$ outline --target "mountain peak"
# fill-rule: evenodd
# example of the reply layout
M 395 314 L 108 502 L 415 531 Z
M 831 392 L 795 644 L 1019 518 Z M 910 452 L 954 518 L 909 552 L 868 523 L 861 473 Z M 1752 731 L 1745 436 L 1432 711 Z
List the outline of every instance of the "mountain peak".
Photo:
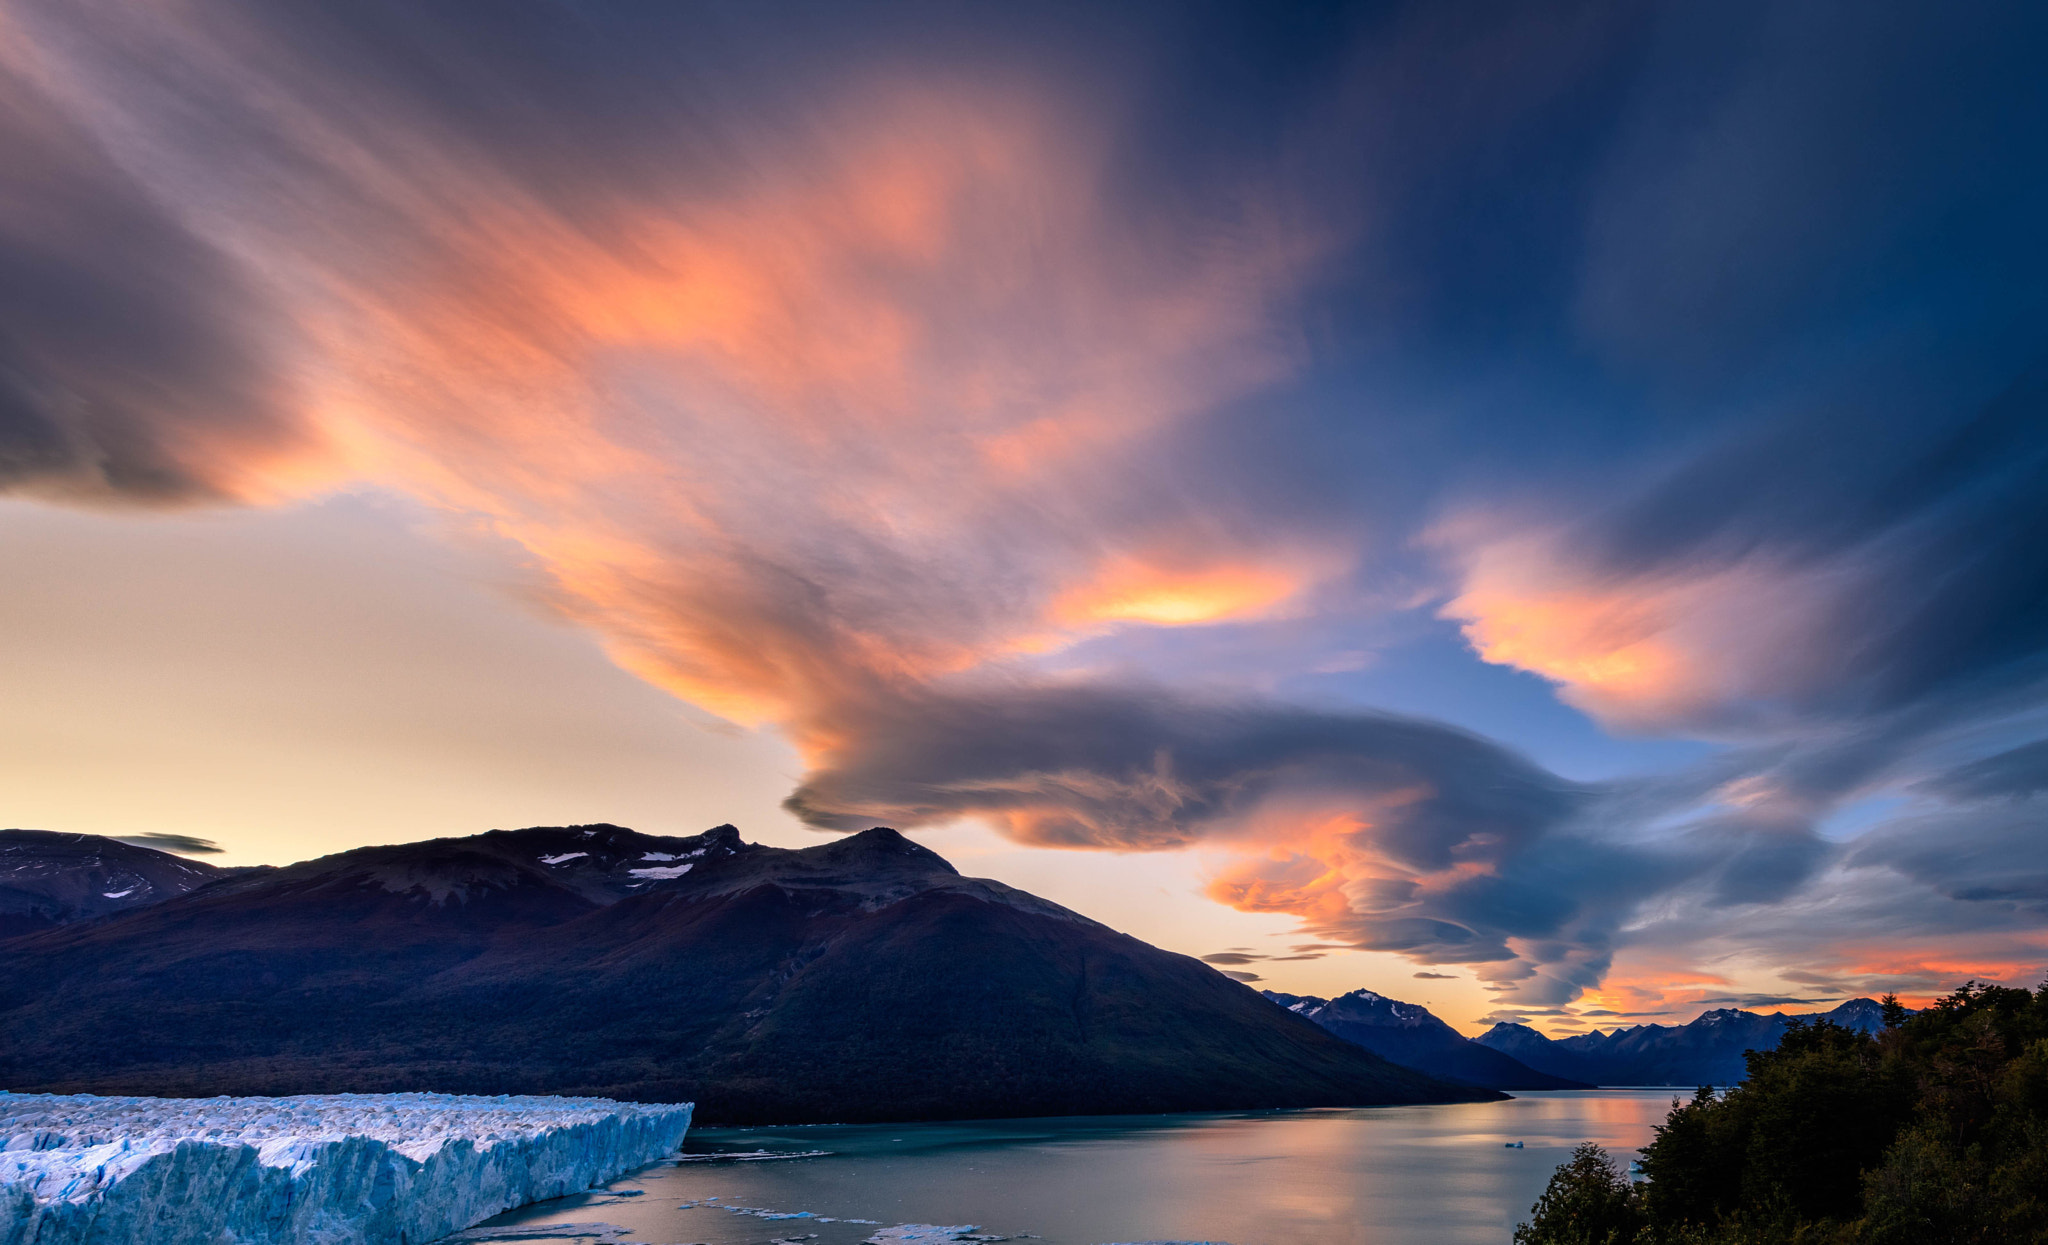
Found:
M 1330 1000 L 1318 996 L 1298 995 L 1269 990 L 1259 990 L 1265 997 L 1290 1011 L 1312 1018 L 1312 1014 L 1328 1004 Z
M 96 835 L 25 829 L 0 829 L 0 937 L 7 937 L 150 905 L 212 883 L 235 872 L 152 848 Z
M 1322 1017 L 1332 1020 L 1341 1019 L 1367 1024 L 1439 1030 L 1449 1033 L 1455 1032 L 1425 1007 L 1397 1000 L 1368 989 L 1360 988 L 1333 999 L 1322 1010 Z
M 1737 1019 L 1750 1019 L 1757 1018 L 1757 1014 L 1736 1008 L 1718 1008 L 1703 1012 L 1693 1023 L 1717 1024 Z
M 1264 991 L 1267 998 L 1343 1038 L 1397 1063 L 1457 1082 L 1499 1089 L 1557 1089 L 1582 1087 L 1582 1083 L 1527 1067 L 1511 1055 L 1469 1040 L 1421 1005 L 1396 1000 L 1363 987 L 1329 1000 Z
M 724 859 L 711 859 L 675 889 L 678 899 L 740 893 L 763 885 L 816 896 L 838 894 L 869 908 L 890 904 L 916 894 L 943 889 L 1065 920 L 1087 922 L 1086 918 L 1046 901 L 991 880 L 963 877 L 953 865 L 937 853 L 888 827 L 877 827 L 799 849 L 741 844 L 743 850 Z
M 1508 1052 L 1539 1069 L 1609 1085 L 1669 1085 L 1734 1084 L 1746 1074 L 1743 1051 L 1775 1049 L 1787 1028 L 1794 1023 L 1827 1020 L 1869 1033 L 1883 1027 L 1883 1008 L 1873 1000 L 1853 998 L 1824 1013 L 1761 1013 L 1733 1007 L 1707 1009 L 1687 1023 L 1674 1025 L 1642 1024 L 1603 1033 L 1599 1030 L 1554 1040 L 1522 1025 L 1498 1024 L 1477 1040 L 1484 1044 Z
M 834 846 L 847 856 L 870 859 L 913 861 L 957 875 L 957 870 L 939 854 L 914 842 L 893 828 L 879 826 L 840 838 Z

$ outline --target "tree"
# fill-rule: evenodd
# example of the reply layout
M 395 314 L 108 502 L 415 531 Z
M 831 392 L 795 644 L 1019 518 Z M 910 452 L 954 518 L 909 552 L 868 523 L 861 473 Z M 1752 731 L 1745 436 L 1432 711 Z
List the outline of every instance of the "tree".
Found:
M 1639 1195 L 1646 1218 L 1660 1224 L 1714 1224 L 1739 1199 L 1742 1155 L 1739 1145 L 1728 1142 L 1732 1122 L 1729 1111 L 1721 1110 L 1712 1087 L 1701 1087 L 1690 1102 L 1674 1102 L 1665 1124 L 1656 1127 L 1654 1141 L 1643 1150 L 1642 1169 L 1648 1181 Z
M 1581 1146 L 1555 1176 L 1514 1240 L 1524 1245 L 2048 1245 L 2048 985 L 2034 992 L 1971 981 L 1909 1017 L 1887 997 L 1887 1029 L 1875 1038 L 1825 1021 L 1792 1023 L 1774 1051 L 1747 1051 L 1745 1081 L 1720 1095 L 1705 1089 L 1673 1109 L 1643 1153 L 1644 1186 L 1632 1187 L 1597 1147 Z
M 1570 1159 L 1558 1168 L 1532 1211 L 1533 1220 L 1516 1226 L 1514 1245 L 1633 1245 L 1643 1224 L 1636 1192 L 1631 1181 L 1599 1145 L 1589 1142 L 1576 1147 Z
M 1883 1025 L 1886 1030 L 1894 1031 L 1902 1028 L 1908 1018 L 1907 1009 L 1899 1002 L 1895 993 L 1885 993 L 1880 1000 Z
M 1738 1123 L 1742 1159 L 1741 1201 L 1756 1209 L 1784 1207 L 1803 1220 L 1852 1218 L 1862 1197 L 1861 1173 L 1877 1165 L 1912 1110 L 1911 1090 L 1882 1063 L 1878 1044 L 1864 1034 L 1824 1020 L 1812 1023 L 1792 1022 L 1774 1051 L 1746 1053 L 1750 1076 L 1727 1096 Z
M 1938 1128 L 1924 1126 L 1905 1131 L 1887 1153 L 1882 1165 L 1864 1175 L 1864 1236 L 1874 1245 L 1964 1245 L 1983 1238 L 1971 1228 L 1982 1219 L 1980 1176 L 1956 1152 Z

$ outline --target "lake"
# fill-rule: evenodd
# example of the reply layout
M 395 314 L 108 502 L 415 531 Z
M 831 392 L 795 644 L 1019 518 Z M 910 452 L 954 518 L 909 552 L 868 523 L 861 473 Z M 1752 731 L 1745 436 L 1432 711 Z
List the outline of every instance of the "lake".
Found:
M 1676 1089 L 1523 1093 L 1506 1102 L 1358 1109 L 1131 1117 L 1088 1117 L 919 1124 L 692 1130 L 683 1160 L 643 1169 L 601 1191 L 507 1212 L 466 1237 L 547 1245 L 609 1241 L 750 1245 L 799 1240 L 805 1245 L 851 1245 L 892 1224 L 973 1225 L 986 1237 L 1031 1238 L 1053 1245 L 1182 1240 L 1268 1245 L 1505 1245 L 1556 1167 L 1580 1141 L 1598 1141 L 1625 1163 L 1663 1120 Z

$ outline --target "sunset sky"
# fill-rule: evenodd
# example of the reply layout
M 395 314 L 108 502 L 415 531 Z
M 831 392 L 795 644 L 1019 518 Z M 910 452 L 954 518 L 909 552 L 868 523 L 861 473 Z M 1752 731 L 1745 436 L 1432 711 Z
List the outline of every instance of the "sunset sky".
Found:
M 592 820 L 681 834 L 724 822 L 780 846 L 887 823 L 955 861 L 1276 989 L 1422 1000 L 1467 1032 L 1513 1017 L 1562 1033 L 1737 1005 L 1807 1011 L 1887 989 L 1915 1001 L 1972 977 L 2033 986 L 2048 963 L 2048 7 L 2025 4 L 677 4 L 3 0 L 0 25 L 0 826 L 212 841 L 217 863 L 282 862 L 365 844 Z

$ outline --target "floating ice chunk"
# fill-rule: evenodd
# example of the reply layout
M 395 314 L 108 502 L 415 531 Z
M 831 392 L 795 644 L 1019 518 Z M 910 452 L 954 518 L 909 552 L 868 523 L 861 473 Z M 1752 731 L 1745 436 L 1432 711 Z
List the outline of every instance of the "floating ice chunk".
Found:
M 642 856 L 642 861 L 660 861 L 664 862 L 673 861 L 679 858 L 676 854 L 657 852 L 645 852 Z
M 110 899 L 118 899 L 123 898 L 133 893 L 139 887 L 132 887 L 125 890 L 114 892 L 109 892 L 103 893 L 103 897 Z
M 435 1245 L 466 1245 L 472 1243 L 551 1241 L 566 1239 L 591 1242 L 595 1245 L 610 1245 L 623 1242 L 632 1230 L 618 1225 L 600 1222 L 548 1223 L 511 1226 L 473 1228 L 444 1238 Z
M 964 1240 L 1000 1240 L 1000 1237 L 977 1237 L 978 1225 L 943 1226 L 920 1224 L 901 1224 L 883 1228 L 864 1240 L 863 1245 L 949 1245 Z
M 833 1152 L 822 1150 L 790 1151 L 760 1151 L 710 1153 L 678 1155 L 672 1161 L 679 1164 L 726 1161 L 743 1162 L 756 1162 L 828 1156 Z
M 571 852 L 539 858 L 541 863 L 549 865 L 558 865 L 570 860 L 588 856 L 589 852 Z
M 632 869 L 628 871 L 631 876 L 650 879 L 673 879 L 688 873 L 694 867 L 689 862 L 685 864 Z
M 512 1207 L 586 1190 L 676 1151 L 686 1132 L 692 1107 L 550 1097 L 471 1097 L 437 1094 L 322 1095 L 278 1098 L 156 1099 L 0 1094 L 0 1245 L 209 1245 L 231 1241 L 239 1245 L 402 1245 L 433 1240 Z

